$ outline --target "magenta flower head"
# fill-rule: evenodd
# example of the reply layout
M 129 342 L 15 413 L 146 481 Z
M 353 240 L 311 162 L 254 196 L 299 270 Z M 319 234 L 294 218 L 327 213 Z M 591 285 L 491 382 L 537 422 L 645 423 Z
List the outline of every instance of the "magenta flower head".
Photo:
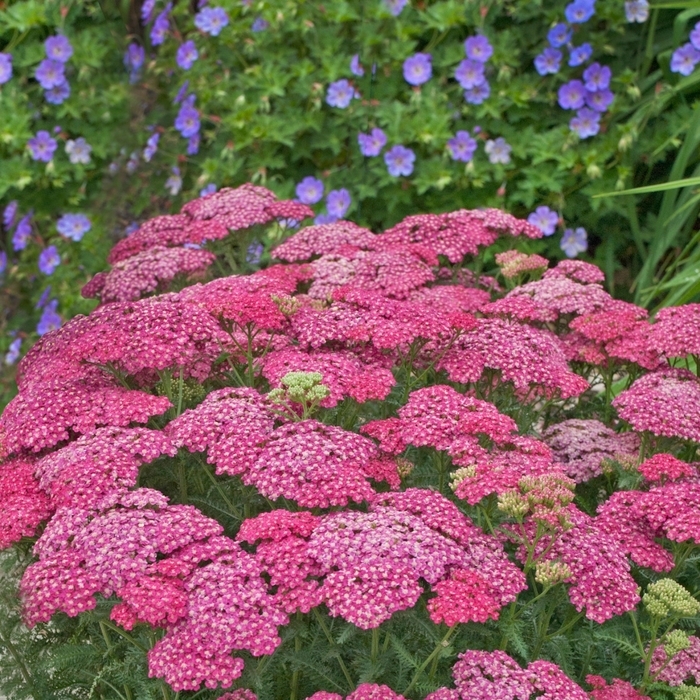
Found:
M 547 38 L 551 46 L 555 48 L 559 48 L 570 41 L 572 34 L 572 30 L 564 23 L 559 23 L 548 32 Z
M 557 49 L 548 47 L 534 59 L 534 64 L 537 71 L 540 75 L 552 74 L 556 74 L 559 70 L 562 57 L 562 53 Z
M 454 137 L 448 140 L 446 147 L 452 159 L 456 161 L 467 162 L 471 160 L 477 147 L 477 141 L 470 136 L 469 131 L 459 130 Z
M 165 38 L 170 27 L 168 16 L 172 8 L 172 3 L 168 3 L 163 11 L 157 16 L 151 29 L 150 37 L 152 45 L 155 46 L 162 44 L 165 40 Z
M 355 75 L 359 77 L 364 76 L 364 69 L 361 65 L 359 59 L 359 54 L 355 54 L 352 58 L 350 64 L 350 71 Z
M 557 213 L 553 211 L 547 206 L 540 206 L 528 216 L 528 222 L 539 228 L 545 236 L 549 236 L 553 234 L 558 223 L 559 217 Z
M 358 141 L 362 155 L 370 157 L 378 156 L 382 149 L 387 144 L 387 138 L 384 132 L 379 128 L 373 128 L 370 134 L 366 134 L 362 133 L 358 134 Z
M 52 245 L 44 249 L 39 255 L 38 266 L 40 271 L 47 275 L 51 275 L 61 262 L 61 259 L 55 246 Z
M 22 218 L 18 223 L 13 236 L 13 247 L 15 251 L 22 250 L 26 247 L 32 233 L 31 226 L 31 212 Z
M 690 43 L 686 43 L 673 52 L 670 64 L 670 71 L 686 76 L 691 74 L 700 60 L 700 52 Z
M 58 304 L 58 300 L 54 299 L 47 304 L 44 309 L 36 330 L 37 330 L 38 335 L 42 336 L 51 331 L 56 330 L 61 327 L 62 321 L 56 310 Z
M 68 38 L 63 35 L 56 35 L 46 39 L 45 44 L 45 49 L 47 58 L 53 60 L 63 63 L 67 62 L 73 54 L 73 48 Z
M 57 141 L 51 137 L 48 131 L 42 130 L 36 133 L 36 136 L 28 140 L 28 146 L 32 159 L 37 161 L 50 162 L 57 147 Z
M 184 70 L 189 70 L 192 66 L 199 56 L 196 46 L 192 40 L 188 40 L 179 47 L 176 56 L 177 65 Z
M 314 204 L 320 201 L 323 196 L 324 190 L 323 182 L 311 176 L 306 176 L 301 182 L 297 184 L 295 192 L 300 202 L 307 205 Z
M 431 62 L 432 58 L 430 54 L 421 53 L 418 53 L 406 59 L 403 65 L 403 74 L 406 81 L 410 84 L 416 86 L 420 85 L 428 81 L 432 75 L 432 66 Z
M 487 62 L 493 54 L 493 47 L 485 36 L 481 35 L 467 37 L 464 44 L 465 52 L 469 59 L 483 63 Z
M 414 168 L 415 154 L 412 150 L 401 145 L 395 145 L 390 150 L 385 153 L 384 158 L 390 175 L 394 177 L 404 176 L 408 176 L 412 174 Z
M 196 27 L 203 32 L 212 36 L 218 36 L 223 28 L 229 24 L 229 18 L 225 10 L 220 7 L 204 7 L 201 11 L 196 14 L 194 22 Z
M 62 84 L 65 80 L 64 69 L 64 64 L 58 61 L 47 59 L 43 59 L 40 63 L 35 72 L 35 78 L 45 90 L 47 90 Z
M 351 197 L 347 189 L 343 188 L 337 190 L 332 190 L 327 196 L 327 210 L 329 215 L 337 218 L 338 219 L 343 218 L 349 209 L 351 202 Z
M 565 7 L 565 14 L 567 21 L 572 24 L 583 23 L 589 20 L 595 13 L 595 0 L 576 0 Z
M 330 84 L 327 91 L 326 101 L 328 105 L 343 109 L 347 108 L 355 94 L 355 90 L 347 79 L 341 79 Z
M 568 63 L 570 67 L 575 67 L 581 65 L 590 59 L 593 52 L 591 45 L 587 42 L 579 46 L 571 49 Z
M 642 23 L 647 21 L 649 14 L 649 5 L 648 0 L 631 0 L 624 3 L 624 7 L 627 21 L 632 22 Z
M 12 64 L 12 55 L 8 53 L 0 53 L 0 85 L 6 83 L 11 79 L 13 71 Z
M 585 88 L 590 91 L 603 90 L 608 88 L 612 74 L 611 69 L 607 66 L 601 66 L 598 62 L 594 63 L 585 70 L 583 75 Z
M 70 213 L 62 216 L 58 221 L 56 227 L 60 234 L 74 241 L 80 241 L 85 233 L 91 229 L 91 223 L 88 217 L 83 214 L 71 214 Z
M 558 104 L 564 109 L 580 109 L 584 104 L 586 91 L 583 83 L 579 80 L 572 80 L 560 87 L 558 93 Z
M 560 247 L 569 258 L 577 257 L 578 253 L 585 252 L 588 248 L 587 233 L 584 228 L 580 227 L 575 229 L 566 229 L 560 242 Z
M 384 0 L 384 4 L 392 15 L 397 16 L 402 12 L 407 3 L 407 0 Z
M 600 126 L 600 113 L 596 111 L 586 108 L 582 108 L 577 113 L 576 117 L 572 118 L 569 125 L 571 130 L 577 133 L 580 138 L 584 139 L 595 135 L 599 132 Z
M 460 84 L 465 90 L 473 88 L 482 84 L 485 82 L 484 69 L 484 64 L 480 62 L 467 59 L 461 61 L 455 71 L 455 77 Z
M 490 84 L 485 80 L 484 82 L 464 92 L 464 97 L 466 102 L 472 104 L 482 104 L 490 95 Z

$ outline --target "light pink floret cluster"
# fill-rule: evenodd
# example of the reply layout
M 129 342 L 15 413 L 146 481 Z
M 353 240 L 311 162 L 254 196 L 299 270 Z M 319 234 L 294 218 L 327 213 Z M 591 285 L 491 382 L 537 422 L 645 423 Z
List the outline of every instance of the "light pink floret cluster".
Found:
M 669 660 L 663 645 L 659 645 L 653 652 L 650 670 L 653 677 L 672 686 L 679 686 L 685 681 L 692 678 L 696 685 L 700 685 L 700 638 L 691 634 L 688 638 L 691 646 L 678 652 Z
M 568 419 L 550 426 L 543 432 L 543 439 L 552 450 L 555 461 L 562 464 L 567 475 L 579 483 L 584 482 L 602 474 L 605 460 L 613 460 L 617 457 L 631 457 L 638 453 L 640 443 L 639 436 L 633 432 L 617 433 L 599 421 L 591 419 Z
M 650 342 L 654 348 L 668 357 L 685 357 L 690 354 L 695 355 L 700 355 L 700 304 L 695 303 L 661 309 L 656 315 L 650 330 Z
M 272 251 L 273 257 L 289 262 L 296 262 L 307 261 L 316 256 L 333 254 L 336 250 L 350 246 L 362 250 L 371 250 L 374 246 L 376 237 L 372 232 L 349 221 L 340 221 L 332 223 L 309 226 L 294 234 Z

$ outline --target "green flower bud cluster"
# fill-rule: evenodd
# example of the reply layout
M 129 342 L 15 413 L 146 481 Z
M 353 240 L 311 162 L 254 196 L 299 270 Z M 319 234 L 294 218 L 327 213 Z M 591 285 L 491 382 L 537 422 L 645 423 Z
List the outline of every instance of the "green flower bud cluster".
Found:
M 700 612 L 700 603 L 682 586 L 671 579 L 665 578 L 648 586 L 647 590 L 643 597 L 644 606 L 651 615 L 665 617 L 671 614 L 683 617 L 691 617 Z
M 553 586 L 566 580 L 571 577 L 572 573 L 570 567 L 564 563 L 555 561 L 546 561 L 537 563 L 536 569 L 535 578 L 538 583 L 548 586 Z
M 510 490 L 503 493 L 498 496 L 498 509 L 510 516 L 517 519 L 522 519 L 529 510 L 529 504 L 517 490 Z
M 268 393 L 268 398 L 272 403 L 284 406 L 287 413 L 295 420 L 299 419 L 296 409 L 292 408 L 289 403 L 301 404 L 303 411 L 301 418 L 308 418 L 310 413 L 330 394 L 330 389 L 325 385 L 321 383 L 323 378 L 320 372 L 289 372 L 281 379 L 282 387 L 274 389 Z
M 476 475 L 476 465 L 468 465 L 460 468 L 450 474 L 451 478 L 450 487 L 453 491 L 467 478 L 472 477 Z
M 696 686 L 691 686 L 681 685 L 671 689 L 673 692 L 677 700 L 700 700 L 700 687 Z
M 671 658 L 681 651 L 690 648 L 690 643 L 688 634 L 682 630 L 676 629 L 666 635 L 664 646 L 664 650 L 668 658 Z

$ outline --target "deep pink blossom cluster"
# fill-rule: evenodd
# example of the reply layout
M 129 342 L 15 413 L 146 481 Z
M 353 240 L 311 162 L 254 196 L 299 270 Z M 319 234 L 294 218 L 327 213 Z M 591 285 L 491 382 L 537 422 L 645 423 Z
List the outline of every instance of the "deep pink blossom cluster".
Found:
M 613 679 L 612 683 L 608 685 L 603 677 L 592 675 L 586 676 L 586 682 L 594 688 L 590 693 L 591 700 L 651 700 L 651 698 L 636 691 L 634 687 L 629 683 L 620 679 Z
M 334 223 L 314 225 L 300 230 L 274 249 L 272 253 L 275 258 L 289 262 L 295 262 L 308 261 L 317 256 L 330 255 L 334 253 L 339 249 L 354 247 L 360 250 L 373 250 L 376 237 L 372 232 L 349 221 L 342 220 Z

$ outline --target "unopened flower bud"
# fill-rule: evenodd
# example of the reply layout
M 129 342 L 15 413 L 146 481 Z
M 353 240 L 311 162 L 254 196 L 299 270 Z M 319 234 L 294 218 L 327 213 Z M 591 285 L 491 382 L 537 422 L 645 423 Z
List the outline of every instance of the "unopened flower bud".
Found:
M 537 563 L 536 569 L 535 578 L 538 583 L 548 586 L 553 586 L 571 577 L 572 573 L 569 567 L 565 563 L 554 561 L 546 561 Z
M 691 617 L 700 612 L 700 603 L 681 585 L 669 578 L 664 578 L 648 586 L 643 598 L 643 602 L 649 614 L 656 616 L 663 617 L 673 614 L 682 617 Z
M 664 644 L 664 650 L 668 658 L 671 658 L 681 651 L 690 648 L 690 642 L 688 634 L 682 630 L 675 629 L 666 636 L 666 640 Z

